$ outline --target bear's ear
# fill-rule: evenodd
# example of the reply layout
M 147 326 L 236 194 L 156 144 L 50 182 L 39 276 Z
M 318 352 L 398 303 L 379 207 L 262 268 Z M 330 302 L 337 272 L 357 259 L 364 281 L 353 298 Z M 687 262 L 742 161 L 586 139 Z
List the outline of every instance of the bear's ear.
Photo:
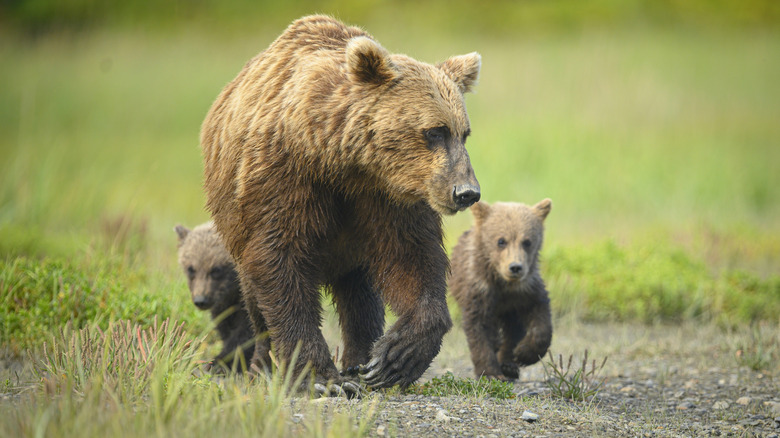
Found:
M 549 198 L 545 198 L 545 199 L 537 203 L 533 208 L 543 221 L 545 219 L 551 210 L 552 204 L 551 200 Z
M 469 54 L 455 56 L 437 65 L 449 78 L 455 82 L 462 94 L 470 91 L 477 81 L 481 65 L 481 57 L 476 51 Z
M 386 49 L 373 40 L 364 36 L 351 38 L 346 47 L 346 59 L 348 71 L 355 82 L 379 85 L 390 82 L 397 77 L 397 73 Z
M 182 225 L 179 224 L 174 227 L 174 231 L 177 233 L 179 242 L 180 244 L 184 241 L 188 234 L 191 231 Z
M 483 201 L 479 201 L 471 206 L 471 210 L 474 217 L 477 225 L 481 224 L 488 216 L 491 208 L 490 205 Z

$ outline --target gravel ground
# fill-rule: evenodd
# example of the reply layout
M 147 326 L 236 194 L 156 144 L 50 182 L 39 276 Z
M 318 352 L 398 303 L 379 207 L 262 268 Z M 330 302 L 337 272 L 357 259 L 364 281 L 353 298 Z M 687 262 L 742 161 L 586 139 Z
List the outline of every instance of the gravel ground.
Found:
M 590 356 L 599 362 L 607 355 L 607 364 L 599 375 L 605 379 L 600 392 L 589 401 L 576 402 L 553 397 L 545 381 L 544 368 L 539 364 L 523 369 L 520 379 L 513 384 L 516 398 L 505 400 L 470 396 L 432 397 L 413 395 L 399 396 L 373 393 L 359 401 L 328 399 L 315 402 L 337 409 L 357 410 L 376 399 L 378 413 L 371 430 L 373 436 L 573 437 L 578 436 L 639 436 L 654 437 L 747 436 L 780 437 L 780 366 L 777 362 L 780 340 L 778 326 L 765 326 L 760 329 L 725 332 L 714 327 L 690 325 L 675 326 L 589 325 L 569 323 L 556 330 L 551 352 L 581 358 L 586 347 Z M 457 326 L 445 339 L 443 349 L 422 381 L 449 371 L 459 377 L 471 377 L 471 365 L 462 331 Z M 745 365 L 747 358 L 756 356 L 760 343 L 763 357 L 775 360 L 756 371 Z

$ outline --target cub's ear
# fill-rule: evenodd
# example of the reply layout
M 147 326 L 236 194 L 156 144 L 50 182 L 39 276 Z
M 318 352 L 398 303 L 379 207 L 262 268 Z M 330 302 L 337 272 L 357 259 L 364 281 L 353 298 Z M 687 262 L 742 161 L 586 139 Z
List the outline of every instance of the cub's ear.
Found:
M 489 215 L 491 209 L 490 205 L 483 201 L 479 201 L 471 206 L 470 208 L 475 219 L 477 225 L 481 224 Z
M 191 231 L 182 225 L 179 224 L 174 227 L 174 231 L 176 232 L 178 236 L 179 244 L 180 244 L 184 241 L 188 234 Z
M 481 65 L 481 57 L 476 51 L 469 54 L 455 56 L 437 65 L 449 78 L 455 82 L 462 94 L 471 91 L 472 87 L 477 81 Z
M 346 60 L 348 72 L 355 82 L 379 85 L 387 83 L 393 80 L 397 77 L 397 73 L 386 49 L 373 40 L 364 36 L 351 38 L 346 47 Z
M 545 219 L 551 210 L 552 204 L 551 200 L 549 198 L 545 198 L 545 199 L 537 203 L 533 208 L 536 212 L 541 218 L 543 220 Z

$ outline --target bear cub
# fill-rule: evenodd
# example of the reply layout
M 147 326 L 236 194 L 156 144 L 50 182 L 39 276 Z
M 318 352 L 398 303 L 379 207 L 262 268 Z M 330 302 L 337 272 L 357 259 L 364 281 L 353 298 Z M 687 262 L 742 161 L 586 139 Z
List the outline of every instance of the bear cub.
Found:
M 504 380 L 519 378 L 519 367 L 534 364 L 545 355 L 552 339 L 552 327 L 549 296 L 538 269 L 538 258 L 543 240 L 543 223 L 551 209 L 551 199 L 545 199 L 533 206 L 515 203 L 496 203 L 491 206 L 482 201 L 470 207 L 475 219 L 475 225 L 461 235 L 452 255 L 452 274 L 449 281 L 450 290 L 461 310 L 464 330 L 466 334 L 476 377 L 487 376 Z
M 199 309 L 211 311 L 212 319 L 221 318 L 216 327 L 223 344 L 222 351 L 209 363 L 209 368 L 219 365 L 229 370 L 233 368 L 234 351 L 241 348 L 246 360 L 250 360 L 255 348 L 253 327 L 247 313 L 242 304 L 238 276 L 233 262 L 212 222 L 199 225 L 191 230 L 179 224 L 174 229 L 178 236 L 178 260 L 187 278 L 192 300 Z M 236 363 L 236 369 L 241 372 L 241 363 Z

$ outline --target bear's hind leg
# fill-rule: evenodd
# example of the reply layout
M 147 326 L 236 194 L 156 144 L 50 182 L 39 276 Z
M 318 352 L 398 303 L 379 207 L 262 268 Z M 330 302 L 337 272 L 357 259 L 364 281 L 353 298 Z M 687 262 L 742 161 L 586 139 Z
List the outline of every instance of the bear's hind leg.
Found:
M 384 305 L 379 295 L 372 287 L 364 269 L 357 269 L 335 281 L 332 287 L 333 298 L 339 315 L 339 319 L 344 345 L 344 349 L 341 361 L 343 375 L 355 375 L 358 371 L 358 366 L 368 364 L 371 348 L 375 341 L 382 336 L 384 328 Z

